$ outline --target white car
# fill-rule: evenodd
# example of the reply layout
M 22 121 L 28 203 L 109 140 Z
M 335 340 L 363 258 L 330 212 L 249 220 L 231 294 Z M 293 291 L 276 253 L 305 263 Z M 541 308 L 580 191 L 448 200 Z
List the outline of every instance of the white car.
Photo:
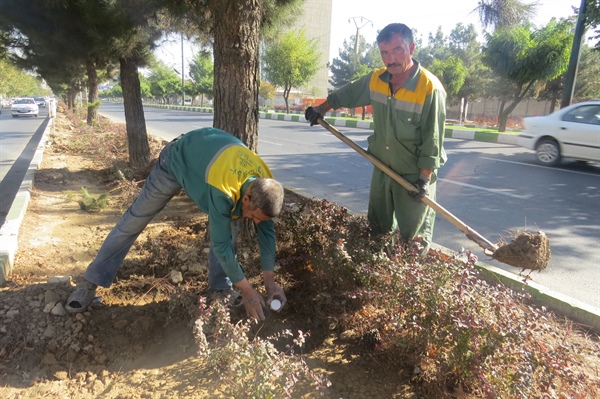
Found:
M 527 117 L 523 119 L 524 130 L 519 134 L 517 141 L 518 145 L 535 151 L 538 162 L 547 166 L 552 166 L 558 164 L 562 158 L 569 158 L 584 161 L 600 161 L 600 101 L 588 101 L 569 105 L 549 115 L 536 117 Z
M 12 117 L 17 117 L 23 115 L 32 115 L 37 118 L 39 112 L 39 108 L 34 98 L 18 98 L 13 101 L 11 108 Z

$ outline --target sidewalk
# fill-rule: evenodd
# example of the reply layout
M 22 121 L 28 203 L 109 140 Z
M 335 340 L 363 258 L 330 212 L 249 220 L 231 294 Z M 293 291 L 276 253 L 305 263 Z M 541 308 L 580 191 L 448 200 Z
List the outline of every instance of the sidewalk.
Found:
M 589 327 L 595 331 L 600 333 L 600 310 L 583 302 L 559 293 L 549 290 L 548 288 L 534 282 L 524 283 L 521 277 L 491 265 L 478 261 L 475 266 L 481 271 L 481 277 L 492 283 L 501 283 L 516 291 L 522 291 L 531 295 L 532 301 L 568 318 L 573 321 Z M 14 265 L 14 257 L 17 250 L 19 226 L 25 214 L 29 201 L 29 189 L 32 185 L 35 171 L 41 164 L 46 135 L 52 124 L 52 118 L 47 126 L 20 190 L 12 205 L 6 222 L 0 230 L 0 287 L 12 272 Z M 446 131 L 446 136 L 460 139 L 513 144 L 512 140 L 517 138 L 515 134 L 496 134 L 465 130 L 453 130 L 450 125 Z M 307 123 L 302 115 L 290 115 L 274 113 L 261 113 L 259 118 Z M 326 117 L 327 121 L 336 126 L 348 126 L 345 119 Z M 353 127 L 371 129 L 371 122 L 350 121 L 357 124 Z M 453 250 L 434 244 L 434 248 L 450 254 L 457 254 Z M 208 112 L 197 110 L 193 112 Z M 185 108 L 177 106 L 173 108 Z M 184 107 L 191 111 L 190 107 Z

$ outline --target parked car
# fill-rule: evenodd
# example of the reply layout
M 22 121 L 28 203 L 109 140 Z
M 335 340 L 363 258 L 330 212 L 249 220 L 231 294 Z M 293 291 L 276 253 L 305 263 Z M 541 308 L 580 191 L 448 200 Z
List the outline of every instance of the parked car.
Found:
M 46 102 L 44 98 L 40 97 L 34 97 L 34 99 L 36 103 L 39 107 L 46 107 Z
M 600 100 L 598 101 L 589 101 L 572 104 L 546 116 L 532 117 L 527 117 L 523 119 L 524 130 L 519 134 L 517 141 L 518 145 L 535 151 L 537 160 L 541 165 L 552 166 L 557 165 L 563 158 L 567 158 L 584 161 L 600 161 Z
M 32 115 L 37 118 L 39 112 L 39 108 L 37 104 L 33 98 L 18 98 L 13 101 L 11 108 L 12 117 L 17 117 L 23 115 Z

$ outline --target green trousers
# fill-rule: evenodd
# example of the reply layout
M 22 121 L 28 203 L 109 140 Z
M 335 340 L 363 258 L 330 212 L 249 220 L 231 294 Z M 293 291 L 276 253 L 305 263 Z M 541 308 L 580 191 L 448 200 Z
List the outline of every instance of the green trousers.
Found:
M 408 191 L 379 169 L 374 168 L 371 181 L 368 212 L 368 219 L 374 236 L 388 233 L 399 229 L 402 238 L 407 241 L 422 237 L 424 246 L 429 247 L 432 242 L 433 230 L 435 219 L 435 211 L 422 202 L 414 200 L 408 193 Z M 434 177 L 429 185 L 428 196 L 435 201 L 436 183 Z M 402 176 L 412 184 L 417 180 L 418 176 Z

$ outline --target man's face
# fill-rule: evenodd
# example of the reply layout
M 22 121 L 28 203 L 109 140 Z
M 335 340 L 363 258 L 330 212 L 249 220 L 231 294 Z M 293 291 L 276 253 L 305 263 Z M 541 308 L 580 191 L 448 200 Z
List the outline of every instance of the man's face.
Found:
M 252 220 L 256 224 L 266 221 L 271 219 L 271 217 L 266 216 L 262 211 L 257 208 L 252 207 L 250 199 L 246 194 L 242 200 L 242 212 L 243 216 Z
M 399 34 L 392 35 L 392 39 L 388 42 L 383 42 L 378 44 L 381 56 L 384 63 L 388 70 L 392 75 L 396 74 L 400 74 L 407 71 L 412 65 L 412 55 L 414 51 L 414 43 L 407 45 Z

